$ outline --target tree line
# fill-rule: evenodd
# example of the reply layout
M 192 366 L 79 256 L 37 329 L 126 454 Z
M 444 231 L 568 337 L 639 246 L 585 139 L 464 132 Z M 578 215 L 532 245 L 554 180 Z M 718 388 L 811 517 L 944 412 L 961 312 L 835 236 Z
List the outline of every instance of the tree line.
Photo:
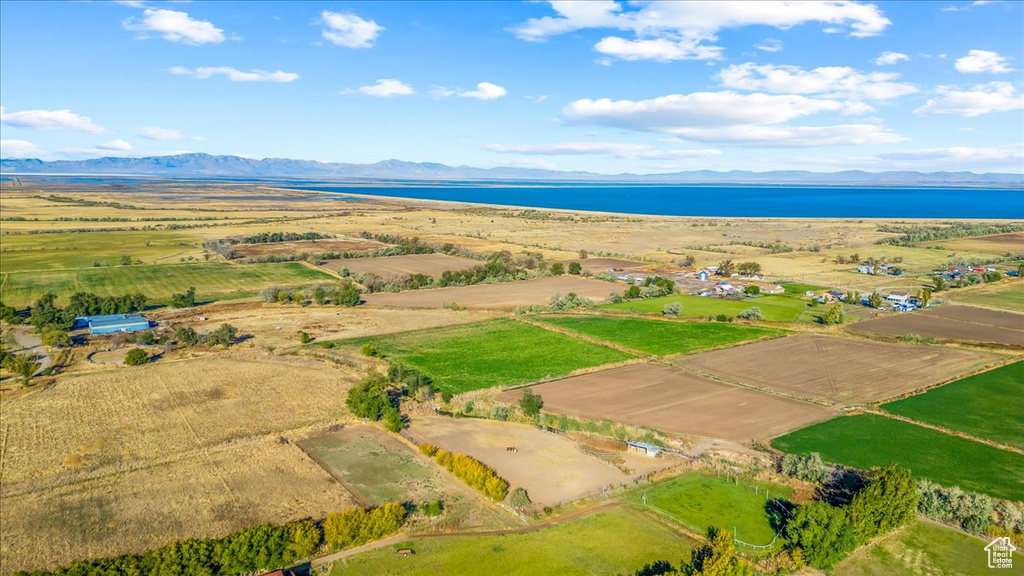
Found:
M 483 463 L 467 455 L 447 451 L 430 444 L 421 444 L 420 449 L 423 454 L 433 458 L 440 465 L 462 480 L 467 484 L 495 501 L 501 502 L 509 495 L 509 483 L 497 475 L 494 470 Z

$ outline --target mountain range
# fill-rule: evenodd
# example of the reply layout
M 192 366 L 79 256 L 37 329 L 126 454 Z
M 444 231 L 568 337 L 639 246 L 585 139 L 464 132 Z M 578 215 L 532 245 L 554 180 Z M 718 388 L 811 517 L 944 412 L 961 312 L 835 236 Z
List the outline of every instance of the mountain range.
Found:
M 200 152 L 174 155 L 145 157 L 106 157 L 84 160 L 45 161 L 37 159 L 0 159 L 0 175 L 48 174 L 55 175 L 137 176 L 202 179 L 314 179 L 335 180 L 360 179 L 457 181 L 462 180 L 481 180 L 652 183 L 690 183 L 727 184 L 731 183 L 790 184 L 939 185 L 1001 185 L 1024 186 L 1024 175 L 1007 173 L 889 171 L 876 173 L 857 170 L 826 173 L 794 170 L 761 172 L 700 170 L 646 175 L 626 173 L 611 175 L 577 171 L 563 171 L 515 167 L 479 168 L 475 167 L 387 160 L 371 164 L 332 163 L 304 160 L 273 158 L 255 159 L 229 155 L 211 155 Z

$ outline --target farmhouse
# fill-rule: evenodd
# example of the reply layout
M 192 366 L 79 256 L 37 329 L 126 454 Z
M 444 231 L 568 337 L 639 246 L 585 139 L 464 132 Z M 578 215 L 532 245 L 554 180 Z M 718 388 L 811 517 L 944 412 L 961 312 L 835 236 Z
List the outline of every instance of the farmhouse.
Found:
M 72 328 L 88 328 L 91 334 L 105 334 L 119 332 L 132 332 L 145 330 L 149 329 L 150 325 L 148 319 L 141 315 L 135 314 L 116 314 L 112 315 L 102 315 L 77 317 Z
M 893 292 L 885 296 L 885 300 L 899 304 L 904 304 L 909 303 L 911 297 L 908 293 L 898 292 Z
M 829 303 L 837 301 L 845 301 L 845 294 L 838 291 L 833 290 L 823 293 L 823 301 Z
M 735 289 L 733 285 L 727 282 L 722 281 L 716 284 L 713 289 L 714 294 L 719 295 L 728 295 L 734 293 Z

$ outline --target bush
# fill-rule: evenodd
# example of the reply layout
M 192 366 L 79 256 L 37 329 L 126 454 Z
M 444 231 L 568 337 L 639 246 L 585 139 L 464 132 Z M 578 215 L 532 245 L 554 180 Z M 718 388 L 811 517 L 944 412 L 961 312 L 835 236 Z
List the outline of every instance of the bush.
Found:
M 361 382 L 349 389 L 345 404 L 354 415 L 372 420 L 380 420 L 388 410 L 397 410 L 397 402 L 393 401 L 388 391 L 389 383 L 386 378 L 379 374 L 373 373 L 364 378 Z
M 663 315 L 673 317 L 679 317 L 681 310 L 681 304 L 677 302 L 666 304 L 663 308 L 662 313 Z
M 394 433 L 397 433 L 407 426 L 404 418 L 400 413 L 397 408 L 393 407 L 385 410 L 383 415 L 383 419 L 386 429 Z
M 177 329 L 174 336 L 175 340 L 180 344 L 184 346 L 194 346 L 200 342 L 200 337 L 192 327 L 183 327 Z
M 371 510 L 358 509 L 350 510 L 340 513 L 329 514 L 323 523 L 323 533 L 324 541 L 331 550 L 339 550 L 356 546 L 374 540 L 378 539 L 398 531 L 404 523 L 407 513 L 406 508 L 397 502 L 392 502 Z
M 543 406 L 543 400 L 540 395 L 535 394 L 529 389 L 524 389 L 519 402 L 520 407 L 524 415 L 531 418 L 540 414 L 540 411 Z
M 714 317 L 715 321 L 722 322 L 731 322 L 733 321 L 733 317 L 728 315 L 722 314 L 720 314 Z
M 444 507 L 443 503 L 440 499 L 435 501 L 430 501 L 423 504 L 420 508 L 423 514 L 428 517 L 435 517 L 442 514 Z
M 300 331 L 299 337 L 300 341 L 303 344 L 307 344 L 313 341 L 312 337 L 305 331 Z
M 469 485 L 494 500 L 500 502 L 508 496 L 508 482 L 496 475 L 491 468 L 479 461 L 467 455 L 448 452 L 439 448 L 433 456 L 436 462 Z
M 532 503 L 526 490 L 520 487 L 516 487 L 510 494 L 508 498 L 508 503 L 516 510 L 521 510 Z
M 568 271 L 570 275 L 581 275 L 582 271 L 582 267 L 580 263 L 574 261 L 569 264 Z
M 818 453 L 811 453 L 807 455 L 787 454 L 780 459 L 779 466 L 780 472 L 807 482 L 818 484 L 823 483 L 831 476 Z
M 752 320 L 756 321 L 763 320 L 763 316 L 761 311 L 759 307 L 751 307 L 746 309 L 739 313 L 738 317 L 742 319 L 748 320 Z
M 492 415 L 495 420 L 504 421 L 508 420 L 509 414 L 509 409 L 504 406 L 498 406 L 493 409 Z
M 438 452 L 439 448 L 431 444 L 425 443 L 419 445 L 419 449 L 421 453 L 429 457 L 433 457 Z
M 135 366 L 147 364 L 150 360 L 148 353 L 144 349 L 138 348 L 134 348 L 129 350 L 125 357 L 125 364 L 131 366 Z

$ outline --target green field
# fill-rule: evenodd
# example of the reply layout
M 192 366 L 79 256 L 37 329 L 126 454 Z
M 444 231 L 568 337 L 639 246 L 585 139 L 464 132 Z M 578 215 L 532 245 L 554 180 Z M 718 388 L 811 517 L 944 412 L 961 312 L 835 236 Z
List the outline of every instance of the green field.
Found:
M 676 322 L 646 319 L 599 316 L 576 316 L 572 317 L 540 317 L 541 321 L 571 331 L 654 355 L 666 355 L 684 353 L 727 345 L 759 338 L 782 335 L 785 331 L 760 327 L 720 323 Z
M 887 411 L 920 421 L 967 433 L 977 437 L 992 440 L 1024 449 L 1024 364 L 1024 360 L 1009 365 L 960 380 L 930 391 L 881 406 Z
M 826 289 L 825 287 L 821 286 L 803 283 L 784 283 L 786 284 L 781 284 L 786 294 L 799 296 L 803 296 L 807 291 L 818 292 Z
M 461 536 L 455 535 L 416 539 L 370 551 L 337 561 L 332 565 L 331 576 L 356 574 L 397 575 L 441 575 L 492 574 L 533 576 L 539 574 L 579 575 L 596 574 L 632 574 L 641 567 L 656 560 L 666 560 L 676 564 L 689 557 L 689 551 L 697 544 L 629 507 L 606 510 L 584 518 L 534 532 L 499 536 Z M 407 557 L 397 556 L 395 550 L 410 547 L 416 554 Z
M 824 460 L 863 469 L 895 462 L 910 468 L 916 477 L 929 479 L 946 486 L 958 486 L 967 490 L 1013 500 L 1024 500 L 1024 456 L 920 426 L 877 415 L 864 414 L 854 416 L 840 417 L 799 430 L 771 441 L 772 446 L 785 452 L 804 454 L 818 451 Z
M 825 306 L 809 307 L 809 302 L 792 296 L 780 295 L 769 295 L 736 300 L 688 295 L 672 295 L 658 298 L 627 301 L 619 303 L 599 305 L 600 309 L 627 311 L 637 313 L 661 314 L 665 305 L 678 302 L 682 307 L 680 317 L 689 318 L 715 316 L 722 314 L 734 316 L 751 307 L 759 307 L 765 320 L 772 321 L 795 321 L 799 320 L 814 321 L 818 315 L 824 312 Z
M 916 576 L 924 574 L 931 576 L 956 576 L 970 574 L 1000 573 L 1005 574 L 1024 574 L 1024 564 L 1018 566 L 1016 554 L 1013 570 L 992 570 L 987 567 L 987 554 L 984 548 L 988 541 L 972 537 L 960 531 L 926 521 L 917 521 L 909 526 L 862 547 L 840 563 L 831 573 L 837 576 Z
M 772 541 L 776 533 L 766 508 L 765 489 L 773 497 L 788 498 L 792 492 L 790 488 L 773 484 L 757 483 L 757 492 L 754 483 L 742 480 L 737 484 L 726 479 L 697 473 L 690 473 L 645 490 L 648 505 L 665 513 L 693 532 L 704 534 L 711 525 L 732 532 L 735 527 L 737 538 L 750 544 L 765 545 Z M 642 504 L 642 492 L 629 494 L 629 501 Z
M 91 268 L 97 261 L 101 266 L 118 265 L 122 256 L 128 256 L 134 261 L 141 261 L 145 264 L 164 264 L 177 263 L 181 257 L 202 258 L 202 238 L 188 231 L 119 231 L 115 232 L 97 232 L 3 235 L 0 263 L 4 272 L 15 272 L 27 270 L 58 270 L 78 268 Z M 110 222 L 109 227 L 142 226 L 146 223 Z
M 191 264 L 121 266 L 38 272 L 16 272 L 3 275 L 0 279 L 0 301 L 11 306 L 29 306 L 44 293 L 52 292 L 58 295 L 59 301 L 65 303 L 72 293 L 80 291 L 92 292 L 101 296 L 140 292 L 149 297 L 151 303 L 169 300 L 173 294 L 185 292 L 190 286 L 195 286 L 198 300 L 251 295 L 268 286 L 289 286 L 337 281 L 334 277 L 298 263 L 241 264 L 217 263 L 195 263 Z
M 563 376 L 577 369 L 628 360 L 632 355 L 524 323 L 502 319 L 473 324 L 415 331 L 394 335 L 370 337 L 323 343 L 322 346 L 359 348 L 366 343 L 385 353 L 387 357 L 431 375 L 439 389 L 457 393 L 492 387 L 525 383 L 549 377 Z
M 962 294 L 954 292 L 950 294 L 951 299 L 959 302 L 1015 311 L 1024 312 L 1024 285 L 1020 282 L 1012 282 L 998 287 L 996 290 L 974 291 L 968 291 Z

